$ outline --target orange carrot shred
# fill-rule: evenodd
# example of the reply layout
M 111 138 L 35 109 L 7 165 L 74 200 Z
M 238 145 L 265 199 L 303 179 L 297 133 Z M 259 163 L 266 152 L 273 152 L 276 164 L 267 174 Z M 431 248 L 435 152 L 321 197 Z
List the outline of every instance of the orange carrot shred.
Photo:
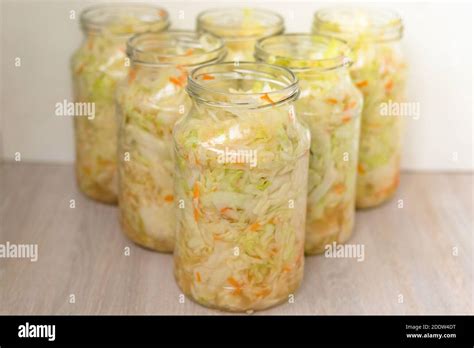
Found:
M 196 272 L 196 278 L 197 282 L 201 283 L 199 282 L 201 282 L 201 277 L 200 272 Z
M 276 247 L 272 247 L 270 251 L 271 256 L 272 255 L 276 255 L 278 252 L 278 248 Z
M 130 69 L 128 81 L 128 84 L 130 84 L 136 79 L 137 73 L 135 69 Z
M 209 74 L 203 74 L 202 77 L 203 80 L 214 80 L 215 78 L 215 77 Z
M 385 86 L 384 86 L 386 91 L 391 91 L 393 87 L 393 80 L 390 80 L 386 82 Z
M 236 280 L 232 277 L 230 277 L 226 280 L 228 280 L 229 284 L 231 284 L 234 289 L 232 293 L 234 295 L 240 295 L 241 293 L 241 284 Z
M 199 193 L 200 195 L 198 183 L 196 182 L 195 182 L 193 190 L 193 198 L 195 199 L 199 199 Z
M 264 95 L 259 98 L 269 103 L 273 104 L 274 102 L 269 96 L 266 92 Z
M 194 207 L 194 212 L 193 210 L 194 215 L 194 219 L 197 223 L 199 219 L 199 212 L 196 207 L 195 209 Z
M 345 191 L 346 188 L 344 184 L 340 183 L 336 185 L 333 188 L 333 189 L 336 193 L 341 194 Z
M 254 224 L 250 225 L 250 230 L 252 231 L 256 231 L 262 226 L 258 223 L 252 223 Z
M 186 50 L 184 54 L 186 56 L 190 56 L 192 55 L 194 51 L 193 48 L 190 48 Z
M 165 201 L 168 202 L 172 202 L 174 200 L 174 196 L 170 194 L 168 196 L 167 194 L 164 198 Z
M 366 80 L 362 80 L 364 81 L 360 81 L 356 83 L 356 86 L 360 88 L 362 87 L 366 87 L 368 85 L 368 81 Z
M 358 166 L 358 172 L 359 174 L 363 174 L 365 173 L 365 169 L 362 164 L 359 163 Z
M 183 87 L 183 84 L 181 80 L 175 77 L 170 77 L 169 80 L 171 82 L 177 86 L 179 87 Z
M 348 123 L 351 119 L 352 117 L 349 115 L 344 115 L 342 118 L 342 122 L 344 123 Z
M 240 295 L 241 293 L 241 288 L 239 288 L 235 289 L 232 293 L 234 295 Z
M 328 104 L 332 104 L 333 105 L 337 104 L 338 100 L 334 98 L 327 98 L 326 101 Z
M 223 207 L 225 208 L 221 208 L 220 211 L 221 214 L 227 212 L 228 210 L 232 210 L 232 208 L 228 207 Z
M 229 283 L 230 284 L 235 288 L 240 288 L 241 286 L 239 282 L 232 277 L 229 277 L 227 280 Z

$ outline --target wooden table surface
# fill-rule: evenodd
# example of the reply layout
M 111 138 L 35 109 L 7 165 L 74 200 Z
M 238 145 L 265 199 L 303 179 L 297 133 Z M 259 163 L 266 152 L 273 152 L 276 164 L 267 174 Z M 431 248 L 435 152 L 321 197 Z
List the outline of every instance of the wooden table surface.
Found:
M 0 258 L 0 314 L 218 314 L 222 312 L 205 308 L 187 299 L 180 304 L 180 291 L 174 282 L 171 255 L 152 252 L 136 246 L 121 233 L 117 217 L 117 208 L 92 201 L 80 194 L 76 188 L 72 165 L 5 163 L 0 168 L 0 243 L 38 244 L 38 262 L 31 262 L 27 259 Z M 377 209 L 358 212 L 355 233 L 349 243 L 364 245 L 365 259 L 361 262 L 348 258 L 330 258 L 315 256 L 306 258 L 305 278 L 292 303 L 288 303 L 259 313 L 268 314 L 444 314 L 473 313 L 473 174 L 403 173 L 397 197 Z M 70 208 L 70 199 L 75 199 L 76 208 Z M 124 249 L 130 246 L 130 256 L 124 255 Z M 403 199 L 403 208 L 398 207 L 398 199 Z

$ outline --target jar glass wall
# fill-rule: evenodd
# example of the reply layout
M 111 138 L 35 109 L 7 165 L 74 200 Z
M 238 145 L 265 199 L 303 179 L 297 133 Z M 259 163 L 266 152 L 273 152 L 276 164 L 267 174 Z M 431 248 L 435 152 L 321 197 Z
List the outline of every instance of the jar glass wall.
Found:
M 324 252 L 325 246 L 334 242 L 339 243 L 347 241 L 353 230 L 355 211 L 355 200 L 357 157 L 360 125 L 360 115 L 362 107 L 362 95 L 353 84 L 348 70 L 350 63 L 348 45 L 337 39 L 314 35 L 298 34 L 287 34 L 264 39 L 257 42 L 256 53 L 257 60 L 284 66 L 290 68 L 298 77 L 301 93 L 296 103 L 296 112 L 308 126 L 311 132 L 311 150 L 309 164 L 308 197 L 305 250 L 309 254 Z
M 117 125 L 115 111 L 115 95 L 117 83 L 127 75 L 128 67 L 125 52 L 127 40 L 135 33 L 149 31 L 160 31 L 166 29 L 169 25 L 167 12 L 162 9 L 153 6 L 131 5 L 103 5 L 86 9 L 81 16 L 82 28 L 85 34 L 85 39 L 80 47 L 73 56 L 71 63 L 75 102 L 86 103 L 93 103 L 95 111 L 94 117 L 75 117 L 76 176 L 80 190 L 93 199 L 108 203 L 117 203 L 117 170 L 116 166 L 117 146 Z
M 315 15 L 313 32 L 338 37 L 347 41 L 353 49 L 355 61 L 351 69 L 351 74 L 354 82 L 364 95 L 364 106 L 362 116 L 357 185 L 357 207 L 363 208 L 376 206 L 390 198 L 395 192 L 398 186 L 401 150 L 402 120 L 400 116 L 385 115 L 382 106 L 392 103 L 397 104 L 404 101 L 404 90 L 406 75 L 406 64 L 401 53 L 400 44 L 403 28 L 401 18 L 393 12 L 382 10 L 351 8 L 334 8 L 318 11 Z
M 176 151 L 176 196 L 184 203 L 178 211 L 175 257 L 175 275 L 178 283 L 184 293 L 203 305 L 231 311 L 247 311 L 260 310 L 288 300 L 288 296 L 296 291 L 303 277 L 306 192 L 310 138 L 309 130 L 296 118 L 293 103 L 300 92 L 294 74 L 285 68 L 261 63 L 222 63 L 202 67 L 192 72 L 187 89 L 194 103 L 188 115 L 177 122 L 174 131 Z
M 279 14 L 266 10 L 246 8 L 227 8 L 204 11 L 197 17 L 197 30 L 209 32 L 224 39 L 226 43 L 228 54 L 226 60 L 231 61 L 254 61 L 254 48 L 255 44 L 258 39 L 273 35 L 280 34 L 284 31 L 284 26 L 283 19 Z
M 175 122 L 189 111 L 191 101 L 185 90 L 188 72 L 202 64 L 218 62 L 225 56 L 223 40 L 210 34 L 198 34 L 187 31 L 169 31 L 161 33 L 146 33 L 137 35 L 129 40 L 127 51 L 132 63 L 128 77 L 118 89 L 117 97 L 120 123 L 119 132 L 119 155 L 118 159 L 120 220 L 124 231 L 128 237 L 138 244 L 158 251 L 171 252 L 174 246 L 176 201 L 173 190 L 174 162 L 172 132 Z

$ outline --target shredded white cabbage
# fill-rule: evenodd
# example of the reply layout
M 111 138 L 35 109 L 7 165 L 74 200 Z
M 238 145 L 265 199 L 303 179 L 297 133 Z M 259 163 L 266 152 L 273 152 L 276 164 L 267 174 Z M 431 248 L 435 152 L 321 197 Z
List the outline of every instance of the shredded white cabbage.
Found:
M 257 59 L 292 68 L 298 77 L 301 91 L 300 96 L 296 103 L 296 112 L 308 126 L 311 132 L 311 149 L 309 165 L 308 196 L 308 206 L 306 222 L 306 233 L 305 250 L 307 254 L 322 253 L 327 244 L 344 242 L 350 237 L 354 223 L 357 156 L 360 125 L 360 115 L 362 107 L 362 95 L 352 83 L 347 66 L 343 63 L 348 53 L 348 48 L 342 41 L 314 35 L 289 34 L 269 38 L 261 41 L 257 47 Z
M 299 286 L 303 273 L 304 236 L 306 201 L 306 188 L 310 139 L 309 132 L 292 114 L 289 103 L 274 105 L 268 95 L 256 96 L 261 105 L 272 104 L 263 108 L 217 107 L 196 101 L 188 116 L 178 121 L 174 130 L 177 157 L 175 186 L 177 197 L 183 200 L 184 208 L 178 209 L 177 236 L 175 251 L 175 276 L 183 292 L 203 305 L 233 311 L 248 311 L 264 309 L 286 300 Z M 220 153 L 230 151 L 246 150 L 255 151 L 258 165 L 252 167 L 249 162 L 221 162 Z M 227 90 L 225 102 L 236 103 L 234 95 Z
M 384 11 L 380 12 L 361 9 L 332 9 L 320 14 L 316 13 L 313 32 L 343 38 L 351 45 L 355 62 L 351 69 L 352 78 L 355 84 L 361 91 L 364 97 L 364 106 L 362 115 L 357 184 L 356 204 L 358 208 L 373 207 L 383 202 L 392 196 L 398 187 L 399 177 L 399 166 L 401 151 L 402 119 L 396 116 L 386 116 L 381 114 L 381 104 L 390 101 L 396 103 L 404 101 L 404 90 L 406 75 L 406 64 L 401 53 L 399 40 L 401 36 L 402 25 L 401 20 L 396 14 Z M 345 20 L 350 16 L 351 20 Z
M 72 57 L 71 66 L 72 70 L 75 102 L 82 102 L 95 103 L 95 117 L 90 119 L 86 117 L 75 117 L 76 171 L 79 188 L 88 196 L 97 200 L 108 203 L 116 203 L 117 199 L 117 129 L 115 101 L 115 94 L 117 83 L 127 76 L 128 67 L 125 63 L 125 47 L 127 39 L 135 32 L 153 30 L 157 31 L 165 29 L 169 23 L 163 20 L 145 21 L 132 15 L 123 15 L 119 20 L 107 23 L 97 32 L 90 32 L 81 46 Z M 159 11 L 155 8 L 149 9 L 153 11 Z
M 355 55 L 360 63 L 352 71 L 352 78 L 364 95 L 364 105 L 361 129 L 357 186 L 357 207 L 362 208 L 373 207 L 385 201 L 395 193 L 399 183 L 400 159 L 402 147 L 402 139 L 403 119 L 395 115 L 381 115 L 381 107 L 382 103 L 394 102 L 399 103 L 404 101 L 404 91 L 406 75 L 406 66 L 397 44 L 392 42 L 374 45 L 362 44 L 355 48 Z
M 199 61 L 207 62 L 209 52 L 215 51 L 223 46 L 222 40 L 207 34 L 198 36 L 191 32 L 181 31 L 162 34 L 143 34 L 133 39 L 141 53 L 151 52 L 155 55 L 146 65 L 133 63 L 128 81 L 123 83 L 118 92 L 118 101 L 121 117 L 119 140 L 119 199 L 121 223 L 127 235 L 137 243 L 152 249 L 164 252 L 171 252 L 174 246 L 175 232 L 175 211 L 178 203 L 173 192 L 174 162 L 172 131 L 175 122 L 189 111 L 191 101 L 184 88 L 186 84 L 189 67 L 172 63 L 178 61 L 195 63 Z M 150 46 L 146 51 L 140 46 L 142 42 L 152 42 L 156 44 Z M 217 54 L 213 59 L 217 62 L 222 58 L 222 54 Z M 161 57 L 166 57 L 166 64 L 162 63 Z
M 236 9 L 224 9 L 204 12 L 198 18 L 197 28 L 201 31 L 206 31 L 223 38 L 226 42 L 227 52 L 226 60 L 231 61 L 254 61 L 254 48 L 258 39 L 277 34 L 282 33 L 284 29 L 282 20 L 280 16 L 272 12 L 248 8 L 238 10 Z

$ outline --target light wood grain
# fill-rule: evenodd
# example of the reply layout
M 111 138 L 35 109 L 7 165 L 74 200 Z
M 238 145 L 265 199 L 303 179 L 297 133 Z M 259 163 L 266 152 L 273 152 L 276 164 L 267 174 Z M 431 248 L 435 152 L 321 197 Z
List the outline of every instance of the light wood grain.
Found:
M 81 195 L 76 189 L 72 166 L 39 164 L 8 163 L 1 166 L 0 243 L 38 243 L 40 256 L 36 263 L 23 259 L 0 259 L 0 314 L 215 314 L 220 312 L 204 308 L 188 300 L 183 304 L 179 303 L 180 292 L 173 279 L 171 255 L 151 252 L 134 245 L 120 231 L 115 207 L 94 202 Z M 269 314 L 434 314 L 473 313 L 473 174 L 447 174 L 403 173 L 400 191 L 393 200 L 376 209 L 358 212 L 354 237 L 348 242 L 364 244 L 365 260 L 359 263 L 354 259 L 332 259 L 319 256 L 306 258 L 305 278 L 293 304 L 285 304 L 260 313 Z M 69 294 L 75 294 L 76 304 L 69 304 Z M 125 257 L 123 249 L 129 245 L 132 254 Z M 69 208 L 70 199 L 76 199 L 76 209 Z M 404 208 L 397 208 L 398 199 L 403 199 Z M 457 248 L 459 255 L 453 256 L 453 248 Z M 403 303 L 399 303 L 399 295 L 403 295 Z

